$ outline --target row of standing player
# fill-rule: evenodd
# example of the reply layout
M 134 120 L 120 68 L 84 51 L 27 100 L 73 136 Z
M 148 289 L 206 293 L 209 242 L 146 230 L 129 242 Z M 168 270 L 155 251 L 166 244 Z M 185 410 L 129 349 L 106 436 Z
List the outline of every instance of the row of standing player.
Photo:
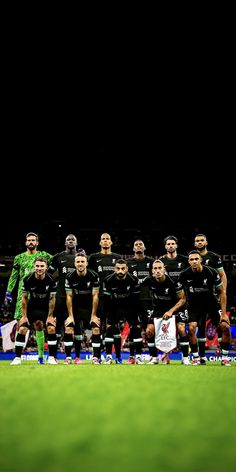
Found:
M 32 266 L 36 256 L 46 257 L 50 265 L 49 272 L 58 271 L 58 282 L 55 308 L 54 313 L 57 319 L 57 342 L 60 337 L 64 325 L 65 331 L 64 337 L 66 354 L 66 363 L 71 363 L 71 348 L 73 344 L 71 318 L 67 316 L 65 285 L 65 279 L 75 268 L 74 262 L 77 251 L 77 238 L 71 234 L 66 237 L 65 243 L 66 249 L 52 257 L 47 253 L 37 250 L 38 244 L 38 236 L 34 233 L 29 233 L 26 237 L 26 252 L 15 257 L 12 273 L 7 287 L 6 302 L 10 300 L 13 289 L 18 277 L 20 278 L 15 314 L 15 318 L 20 320 L 22 315 L 22 304 L 21 297 L 23 277 L 32 270 Z M 99 312 L 103 312 L 104 295 L 102 289 L 105 277 L 114 272 L 115 262 L 120 259 L 121 255 L 111 251 L 112 242 L 109 234 L 105 233 L 101 236 L 100 245 L 101 251 L 93 254 L 89 258 L 88 267 L 99 275 L 100 288 L 99 305 Z M 187 257 L 177 254 L 177 238 L 169 236 L 164 240 L 166 252 L 160 259 L 164 263 L 166 272 L 170 275 L 172 279 L 177 280 L 180 271 L 189 266 Z M 126 260 L 130 273 L 142 280 L 152 273 L 153 258 L 145 256 L 145 246 L 142 240 L 135 240 L 134 245 L 134 257 Z M 195 247 L 200 251 L 204 264 L 216 268 L 226 289 L 227 279 L 219 256 L 207 250 L 207 241 L 205 235 L 196 235 L 195 240 Z M 188 358 L 189 344 L 186 332 L 186 324 L 187 320 L 185 309 L 180 309 L 177 315 L 177 327 L 180 345 L 183 355 L 183 363 L 189 363 Z M 131 323 L 130 340 L 130 357 L 127 363 L 142 363 L 139 325 L 136 321 L 133 327 Z M 111 363 L 111 342 L 114 341 L 117 357 L 117 362 L 120 362 L 120 330 L 110 322 L 106 328 L 105 344 L 108 358 L 106 362 Z M 92 333 L 93 363 L 99 363 L 101 344 L 101 333 L 100 320 L 96 317 L 92 322 Z M 147 322 L 146 332 L 151 359 L 150 363 L 158 363 L 158 359 L 154 339 L 153 324 Z M 76 355 L 75 363 L 80 363 L 80 350 L 82 338 L 81 324 L 78 323 L 74 335 L 74 340 Z M 42 323 L 37 322 L 36 327 L 36 340 L 38 345 L 39 357 L 41 362 L 44 343 L 44 333 Z M 49 363 L 55 361 L 57 343 L 54 338 L 55 325 L 51 322 L 48 328 L 48 336 L 54 339 L 49 341 L 49 349 L 53 350 L 54 355 L 49 357 Z M 198 340 L 201 363 L 205 363 L 204 347 L 205 343 L 205 328 L 203 333 L 199 328 L 200 335 Z M 141 305 L 143 309 L 143 314 L 147 312 L 148 300 L 147 291 L 143 288 L 141 292 Z M 191 339 L 191 346 L 196 356 L 196 325 L 193 324 L 190 331 Z M 90 326 L 90 321 L 86 307 L 81 313 L 85 329 Z M 227 349 L 223 349 L 223 356 L 227 357 Z M 20 347 L 24 343 L 20 339 Z M 81 270 L 85 270 L 82 263 Z M 136 357 L 133 355 L 136 348 Z

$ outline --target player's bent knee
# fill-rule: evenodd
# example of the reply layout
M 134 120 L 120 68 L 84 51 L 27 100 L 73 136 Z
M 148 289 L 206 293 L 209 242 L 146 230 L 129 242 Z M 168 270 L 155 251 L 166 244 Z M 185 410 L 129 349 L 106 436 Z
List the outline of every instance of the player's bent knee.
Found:
M 42 331 L 43 327 L 43 324 L 41 320 L 37 320 L 35 323 L 36 330 L 38 331 Z
M 50 334 L 55 334 L 56 332 L 56 328 L 52 325 L 48 324 L 47 327 L 47 333 Z
M 226 331 L 230 332 L 230 324 L 226 321 L 221 321 L 221 324 L 220 322 L 219 326 L 222 331 Z
M 178 323 L 177 326 L 178 334 L 182 336 L 185 336 L 186 335 L 185 324 L 181 323 Z
M 29 328 L 27 326 L 21 325 L 23 326 L 20 326 L 19 330 L 19 334 L 26 335 L 27 331 L 28 333 Z
M 92 328 L 92 334 L 95 335 L 99 335 L 100 333 L 100 328 L 99 327 L 96 327 Z
M 73 327 L 69 327 L 69 326 L 65 328 L 65 334 L 72 334 L 74 330 Z
M 146 329 L 146 334 L 148 338 L 150 338 L 154 336 L 155 334 L 155 329 L 154 325 L 148 325 Z

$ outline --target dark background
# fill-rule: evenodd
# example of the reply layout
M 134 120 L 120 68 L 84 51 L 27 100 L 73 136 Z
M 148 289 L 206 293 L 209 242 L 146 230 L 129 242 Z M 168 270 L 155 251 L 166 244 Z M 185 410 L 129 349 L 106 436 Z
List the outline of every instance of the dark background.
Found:
M 64 248 L 64 238 L 70 231 L 78 236 L 79 244 L 89 252 L 97 250 L 100 234 L 105 231 L 112 234 L 114 242 L 113 250 L 131 254 L 134 237 L 144 238 L 148 254 L 159 254 L 163 252 L 162 239 L 169 234 L 175 234 L 180 240 L 179 252 L 187 252 L 191 247 L 196 232 L 203 232 L 208 236 L 210 249 L 220 253 L 235 253 L 235 174 L 233 170 L 234 146 L 234 133 L 229 104 L 230 100 L 230 83 L 223 90 L 220 78 L 205 73 L 204 80 L 195 72 L 195 79 L 163 74 L 159 88 L 146 78 L 143 82 L 138 74 L 133 78 L 117 67 L 115 75 L 102 73 L 103 56 L 99 54 L 99 62 L 93 75 L 77 89 L 67 79 L 65 83 L 60 79 L 53 81 L 40 75 L 13 87 L 6 81 L 6 99 L 3 103 L 1 178 L 1 215 L 0 252 L 13 255 L 24 247 L 25 235 L 28 231 L 38 232 L 40 237 L 40 248 L 55 252 Z
M 141 237 L 147 243 L 147 253 L 160 254 L 163 250 L 162 239 L 169 234 L 175 234 L 180 240 L 179 251 L 184 252 L 191 249 L 194 237 L 197 232 L 203 232 L 208 236 L 210 249 L 220 253 L 235 253 L 234 183 L 232 165 L 224 156 L 218 153 L 217 162 L 203 153 L 192 152 L 181 154 L 179 149 L 165 152 L 154 145 L 153 139 L 147 146 L 143 139 L 134 143 L 124 137 L 103 135 L 103 140 L 96 133 L 88 146 L 83 140 L 80 148 L 72 151 L 57 147 L 53 152 L 38 151 L 19 155 L 14 165 L 6 156 L 2 166 L 1 213 L 0 252 L 4 254 L 16 254 L 18 246 L 24 245 L 25 234 L 29 231 L 39 232 L 40 238 L 40 246 L 54 253 L 63 249 L 65 235 L 71 232 L 78 236 L 79 244 L 89 252 L 97 250 L 101 233 L 106 231 L 112 234 L 118 250 L 122 253 L 131 252 L 134 238 Z

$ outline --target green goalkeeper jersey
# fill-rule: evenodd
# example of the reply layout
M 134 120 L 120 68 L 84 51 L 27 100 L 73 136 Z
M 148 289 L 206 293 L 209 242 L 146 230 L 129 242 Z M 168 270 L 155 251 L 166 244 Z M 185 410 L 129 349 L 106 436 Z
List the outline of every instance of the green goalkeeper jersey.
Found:
M 34 270 L 34 262 L 37 257 L 45 257 L 49 266 L 52 258 L 52 255 L 44 251 L 36 251 L 36 253 L 30 254 L 26 252 L 20 254 L 15 257 L 13 263 L 13 268 L 8 282 L 7 291 L 12 293 L 18 281 L 18 290 L 14 318 L 19 320 L 22 316 L 22 286 L 23 278 L 27 275 Z

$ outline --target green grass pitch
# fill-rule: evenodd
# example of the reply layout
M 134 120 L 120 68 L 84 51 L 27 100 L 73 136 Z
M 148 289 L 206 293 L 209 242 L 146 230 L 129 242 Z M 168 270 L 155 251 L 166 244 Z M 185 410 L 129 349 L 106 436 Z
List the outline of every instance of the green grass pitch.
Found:
M 0 361 L 0 472 L 75 472 L 79 471 L 96 472 L 153 472 L 197 472 L 206 471 L 223 472 L 236 468 L 236 362 L 230 367 L 222 367 L 219 362 L 210 363 L 206 366 L 182 366 L 179 361 L 172 361 L 170 365 L 92 365 L 88 361 L 83 365 L 63 365 L 63 360 L 57 365 L 39 365 L 34 361 L 23 361 L 20 366 L 10 366 L 10 361 Z

